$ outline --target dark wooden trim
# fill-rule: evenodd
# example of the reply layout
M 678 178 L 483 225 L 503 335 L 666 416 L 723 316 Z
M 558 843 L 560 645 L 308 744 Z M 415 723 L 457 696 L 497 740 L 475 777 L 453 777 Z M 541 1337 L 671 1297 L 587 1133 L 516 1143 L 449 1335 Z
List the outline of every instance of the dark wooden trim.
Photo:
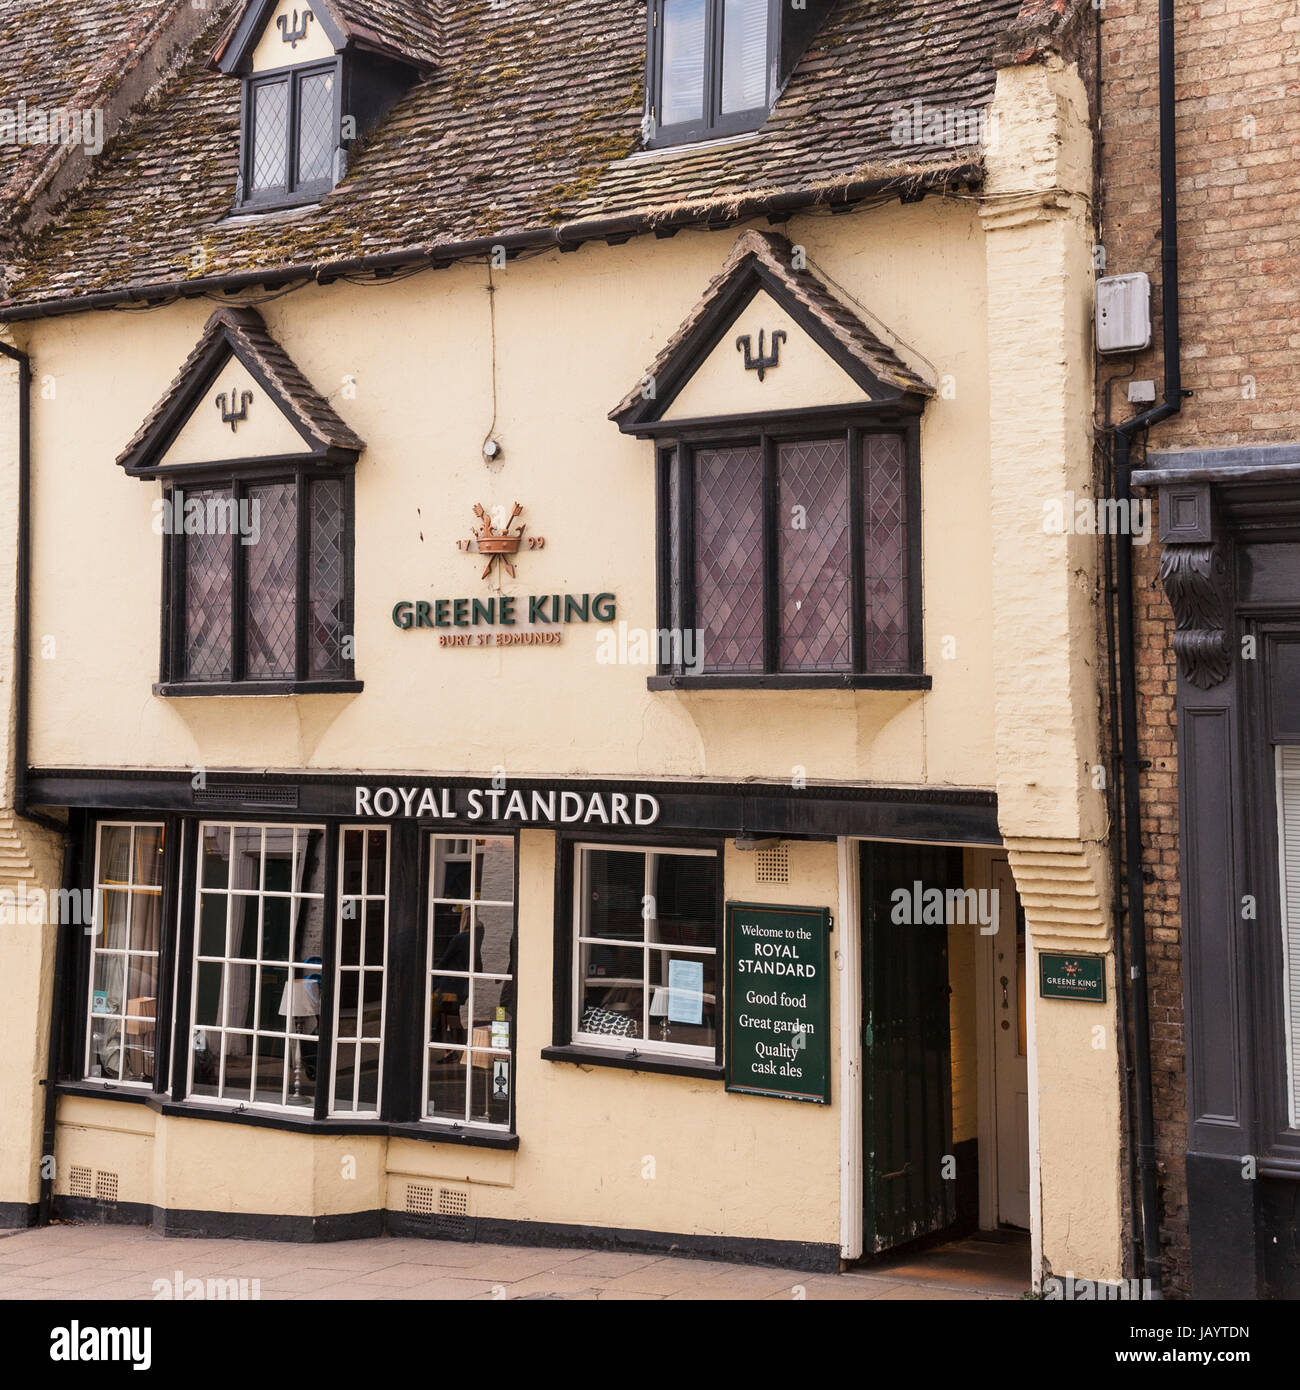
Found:
M 295 680 L 291 681 L 277 680 L 262 681 L 251 679 L 234 682 L 159 682 L 152 687 L 154 695 L 167 698 L 190 697 L 241 697 L 331 694 L 355 694 L 364 690 L 364 682 L 357 680 Z
M 313 1112 L 315 1121 L 327 1121 L 333 1098 L 334 1074 L 334 1015 L 338 960 L 337 943 L 340 879 L 341 827 L 326 824 L 322 832 L 322 852 L 324 856 L 324 889 L 321 960 L 321 995 L 316 1038 L 315 1088 Z
M 685 436 L 711 443 L 717 440 L 764 430 L 776 436 L 803 431 L 827 430 L 834 432 L 848 424 L 901 429 L 924 409 L 925 397 L 905 396 L 895 400 L 853 403 L 834 407 L 821 406 L 796 408 L 769 414 L 760 412 L 721 417 L 716 416 L 698 417 L 686 420 L 647 420 L 623 431 L 638 438 L 661 440 Z
M 772 690 L 872 690 L 927 691 L 932 688 L 932 677 L 924 674 L 814 673 L 776 673 L 755 675 L 651 676 L 647 678 L 647 689 L 652 691 L 683 690 L 767 689 Z
M 183 822 L 179 816 L 171 815 L 164 818 L 164 852 L 158 968 L 158 992 L 154 1044 L 154 1092 L 165 1093 L 170 1083 L 173 1033 L 173 985 L 176 978 L 177 921 L 180 907 L 182 846 L 180 842 Z
M 186 843 L 180 866 L 179 901 L 180 913 L 175 927 L 177 968 L 176 1011 L 171 1040 L 172 1048 L 169 1094 L 172 1101 L 182 1102 L 188 1090 L 194 968 L 194 944 L 196 892 L 200 851 L 199 820 L 186 818 L 181 823 L 186 826 Z

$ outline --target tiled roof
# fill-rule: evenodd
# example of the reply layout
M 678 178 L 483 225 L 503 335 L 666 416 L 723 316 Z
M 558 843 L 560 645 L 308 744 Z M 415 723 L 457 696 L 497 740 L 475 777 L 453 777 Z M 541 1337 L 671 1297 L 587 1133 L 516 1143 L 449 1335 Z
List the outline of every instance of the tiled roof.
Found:
M 157 0 L 152 4 L 134 0 L 40 0 L 0 0 L 0 109 L 16 112 L 22 102 L 27 111 L 62 108 L 91 109 L 100 104 L 129 62 L 139 42 L 163 14 L 186 0 Z M 7 140 L 0 143 L 0 206 L 8 209 L 58 146 L 22 144 Z
M 315 0 L 316 5 L 324 7 L 344 37 L 366 48 L 411 59 L 422 66 L 433 67 L 440 55 L 441 33 L 446 0 L 346 0 Z M 248 11 L 269 2 L 265 0 L 244 0 L 236 6 L 216 51 L 221 55 Z
M 238 165 L 239 83 L 210 70 L 207 59 L 234 11 L 231 0 L 211 0 L 215 18 L 187 67 L 102 157 L 11 283 L 10 301 L 22 304 L 296 267 L 306 272 L 379 254 L 453 255 L 467 243 L 548 231 L 581 239 L 580 224 L 609 220 L 722 222 L 785 198 L 804 204 L 835 201 L 854 185 L 915 175 L 944 179 L 979 162 L 978 147 L 925 144 L 923 131 L 899 133 L 901 108 L 975 108 L 992 99 L 995 43 L 1019 12 L 1021 0 L 840 0 L 793 73 L 770 119 L 757 135 L 710 147 L 638 154 L 644 83 L 645 0 L 534 0 L 495 8 L 476 0 L 448 4 L 444 48 L 436 74 L 412 88 L 378 128 L 352 150 L 349 175 L 320 204 L 288 214 L 230 217 Z
M 638 409 L 644 399 L 641 386 L 646 379 L 661 380 L 686 343 L 710 317 L 715 305 L 739 275 L 745 274 L 748 262 L 755 262 L 765 268 L 796 303 L 802 306 L 848 358 L 876 378 L 904 392 L 933 395 L 935 387 L 918 375 L 851 310 L 807 268 L 795 268 L 792 243 L 780 234 L 750 229 L 740 235 L 720 272 L 635 386 L 608 417 L 620 421 Z
M 211 357 L 224 362 L 228 346 L 244 363 L 258 370 L 297 429 L 322 453 L 333 448 L 356 454 L 365 448 L 364 442 L 343 422 L 326 399 L 315 389 L 268 330 L 260 315 L 252 308 L 225 306 L 212 313 L 201 337 L 161 399 L 151 411 L 116 461 L 123 466 L 138 467 L 144 462 L 138 455 L 186 396 L 193 395 L 200 363 Z

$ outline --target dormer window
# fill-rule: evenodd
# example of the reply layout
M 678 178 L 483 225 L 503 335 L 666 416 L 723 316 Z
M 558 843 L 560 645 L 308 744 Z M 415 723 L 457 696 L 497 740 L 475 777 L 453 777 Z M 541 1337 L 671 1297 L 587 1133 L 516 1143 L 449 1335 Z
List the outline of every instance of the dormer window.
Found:
M 213 57 L 218 70 L 242 82 L 240 166 L 235 202 L 237 211 L 263 211 L 318 201 L 346 175 L 349 145 L 380 122 L 413 83 L 433 69 L 438 37 L 434 18 L 379 0 L 297 0 L 256 0 L 247 6 Z
M 333 187 L 335 156 L 339 146 L 340 115 L 337 109 L 338 82 L 335 63 L 289 70 L 278 75 L 252 78 L 247 81 L 242 178 L 244 204 L 295 201 L 313 201 Z
M 780 0 L 651 0 L 650 82 L 652 132 L 648 144 L 669 144 L 706 139 L 755 129 L 766 119 L 769 109 L 769 70 Z

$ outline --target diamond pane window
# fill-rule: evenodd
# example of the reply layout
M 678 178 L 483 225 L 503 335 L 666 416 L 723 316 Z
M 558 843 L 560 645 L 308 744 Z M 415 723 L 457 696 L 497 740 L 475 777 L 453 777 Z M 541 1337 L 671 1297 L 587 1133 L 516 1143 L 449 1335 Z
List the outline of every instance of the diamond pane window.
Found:
M 863 504 L 867 665 L 870 670 L 902 672 L 909 667 L 909 625 L 906 493 L 903 440 L 898 435 L 870 435 L 865 442 L 863 465 Z
M 168 583 L 181 588 L 183 603 L 171 604 L 163 655 L 163 693 L 189 693 L 188 687 L 221 686 L 226 693 L 255 693 L 308 683 L 353 681 L 353 662 L 345 641 L 352 630 L 350 476 L 321 475 L 308 464 L 266 482 L 253 471 L 223 488 L 184 491 L 185 532 L 169 538 Z
M 285 188 L 288 139 L 289 84 L 285 79 L 272 83 L 261 83 L 253 86 L 252 153 L 250 187 L 255 192 Z
M 314 482 L 311 487 L 310 525 L 309 596 L 310 609 L 308 637 L 310 674 L 316 677 L 338 676 L 344 673 L 343 645 L 346 634 L 343 534 L 344 524 L 342 483 L 333 479 Z
M 662 647 L 657 688 L 673 688 L 700 678 L 738 686 L 795 685 L 806 679 L 827 686 L 863 684 L 857 677 L 921 676 L 917 626 L 920 609 L 915 543 L 919 506 L 914 434 L 870 432 L 867 426 L 847 425 L 834 434 L 808 439 L 796 421 L 781 421 L 758 431 L 755 439 L 726 444 L 677 438 L 661 446 L 661 584 L 661 615 L 673 630 L 685 626 L 679 653 Z
M 297 181 L 299 185 L 330 179 L 334 150 L 334 73 L 327 72 L 304 76 L 299 84 L 298 151 Z
M 851 669 L 850 622 L 851 557 L 847 458 L 844 439 L 779 445 L 780 667 L 787 671 L 847 671 Z
M 293 484 L 274 484 L 248 488 L 249 514 L 255 518 L 256 542 L 247 546 L 246 581 L 246 608 L 247 677 L 292 679 L 295 671 L 297 524 L 295 490 Z
M 757 447 L 699 450 L 695 458 L 695 579 L 697 627 L 702 630 L 702 655 L 708 670 L 733 672 L 761 672 L 763 668 L 763 511 L 761 453 Z
M 232 579 L 231 535 L 213 528 L 190 535 L 185 546 L 184 592 L 185 596 L 185 618 L 184 667 L 187 678 L 198 681 L 230 680 L 232 672 L 232 616 L 230 602 Z M 202 504 L 201 516 L 210 514 L 208 503 L 221 501 L 221 494 L 213 490 L 191 493 L 188 500 Z
M 339 132 L 334 109 L 339 70 L 334 63 L 294 69 L 273 78 L 253 77 L 246 80 L 242 202 L 265 206 L 306 201 L 327 189 L 332 183 Z

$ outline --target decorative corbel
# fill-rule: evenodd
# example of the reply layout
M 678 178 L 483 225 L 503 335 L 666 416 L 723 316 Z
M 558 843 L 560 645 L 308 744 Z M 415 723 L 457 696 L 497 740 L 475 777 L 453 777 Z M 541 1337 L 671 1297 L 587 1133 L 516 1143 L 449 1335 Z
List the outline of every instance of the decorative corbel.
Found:
M 1173 646 L 1182 679 L 1199 689 L 1208 690 L 1226 680 L 1231 668 L 1231 636 L 1232 614 L 1231 582 L 1225 546 L 1214 525 L 1211 487 L 1207 484 L 1161 487 L 1159 495 L 1162 549 L 1159 575 L 1175 617 Z

